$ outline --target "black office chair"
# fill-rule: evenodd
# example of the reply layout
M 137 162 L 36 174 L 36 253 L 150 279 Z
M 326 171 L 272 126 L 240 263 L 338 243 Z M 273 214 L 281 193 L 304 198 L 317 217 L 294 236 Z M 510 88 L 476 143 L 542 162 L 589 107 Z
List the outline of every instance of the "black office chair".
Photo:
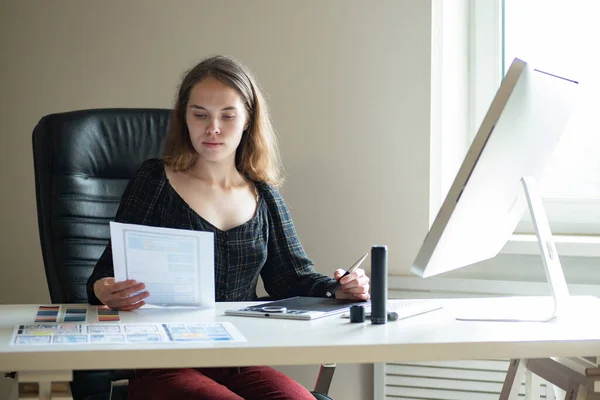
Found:
M 149 158 L 160 156 L 162 143 L 169 125 L 170 109 L 99 109 L 76 111 L 49 115 L 42 118 L 33 131 L 33 148 L 35 183 L 40 240 L 45 271 L 52 303 L 87 303 L 86 282 L 109 239 L 109 221 L 114 219 L 121 196 L 127 184 L 143 161 Z M 132 371 L 75 371 L 72 386 L 74 400 L 107 400 L 112 390 L 112 398 L 126 399 L 126 382 Z M 328 392 L 335 364 L 322 366 L 316 386 L 315 398 L 325 400 L 330 398 L 322 394 Z

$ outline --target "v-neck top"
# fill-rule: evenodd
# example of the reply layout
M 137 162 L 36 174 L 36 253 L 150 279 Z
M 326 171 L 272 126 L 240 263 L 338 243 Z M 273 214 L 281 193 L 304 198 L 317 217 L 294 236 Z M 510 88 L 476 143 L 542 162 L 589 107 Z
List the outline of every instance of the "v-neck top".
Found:
M 313 263 L 307 256 L 298 237 L 288 208 L 281 194 L 274 186 L 261 182 L 254 182 L 258 192 L 258 203 L 254 216 L 243 224 L 227 230 L 221 230 L 203 218 L 186 203 L 170 184 L 166 176 L 164 163 L 159 159 L 154 158 L 145 161 L 125 189 L 115 218 L 116 222 L 180 229 L 214 232 L 215 301 L 248 301 L 257 299 L 256 289 L 259 276 L 263 278 L 266 292 L 275 299 L 297 296 L 325 297 L 335 283 L 335 279 L 316 272 Z M 87 282 L 87 291 L 90 304 L 101 304 L 93 292 L 93 285 L 98 279 L 114 276 L 111 245 L 110 240 Z

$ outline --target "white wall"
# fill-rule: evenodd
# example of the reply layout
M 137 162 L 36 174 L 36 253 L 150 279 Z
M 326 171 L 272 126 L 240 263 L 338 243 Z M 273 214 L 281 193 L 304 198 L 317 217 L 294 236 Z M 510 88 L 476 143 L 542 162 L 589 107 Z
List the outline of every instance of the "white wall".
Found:
M 0 199 L 0 303 L 43 303 L 49 301 L 39 247 L 31 155 L 31 130 L 44 114 L 95 107 L 171 107 L 177 83 L 185 70 L 207 55 L 216 53 L 231 54 L 252 67 L 267 94 L 279 136 L 288 179 L 283 189 L 304 246 L 321 272 L 328 273 L 339 267 L 346 267 L 374 244 L 388 244 L 391 272 L 404 275 L 427 229 L 429 160 L 431 2 L 423 0 L 319 1 L 161 1 L 153 0 L 80 2 L 75 0 L 39 1 L 0 0 L 0 177 L 2 184 Z M 371 365 L 341 366 L 334 379 L 333 396 L 349 400 L 371 398 Z M 289 367 L 285 370 L 307 385 L 312 385 L 316 368 Z

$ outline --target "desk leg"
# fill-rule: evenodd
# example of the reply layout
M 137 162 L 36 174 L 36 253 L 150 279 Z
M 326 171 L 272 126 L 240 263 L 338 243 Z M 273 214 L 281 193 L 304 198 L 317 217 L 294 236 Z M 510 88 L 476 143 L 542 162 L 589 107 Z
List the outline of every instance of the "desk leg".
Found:
M 523 359 L 512 359 L 503 385 L 499 400 L 517 400 L 522 380 L 525 373 L 526 369 L 527 360 Z
M 595 400 L 599 397 L 593 393 L 593 379 L 585 376 L 558 362 L 550 358 L 545 359 L 529 359 L 527 365 L 527 369 L 548 382 L 565 391 L 565 400 Z
M 586 387 L 576 382 L 573 382 L 566 391 L 565 400 L 592 400 L 588 398 L 588 391 Z
M 72 396 L 69 383 L 72 381 L 72 371 L 55 371 L 51 372 L 41 371 L 32 371 L 30 372 L 18 372 L 16 376 L 16 380 L 18 400 L 25 399 L 54 400 L 72 400 Z

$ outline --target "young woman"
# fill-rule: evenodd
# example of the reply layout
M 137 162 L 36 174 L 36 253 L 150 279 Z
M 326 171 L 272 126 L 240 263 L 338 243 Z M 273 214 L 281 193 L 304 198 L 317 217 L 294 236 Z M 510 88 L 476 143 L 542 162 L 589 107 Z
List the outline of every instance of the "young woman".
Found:
M 188 72 L 180 86 L 162 159 L 152 159 L 145 161 L 124 192 L 115 220 L 121 222 L 173 228 L 212 231 L 215 239 L 215 269 L 216 301 L 255 301 L 258 277 L 262 277 L 267 292 L 274 299 L 298 296 L 324 297 L 345 270 L 336 270 L 333 278 L 317 273 L 299 241 L 288 208 L 276 187 L 282 182 L 276 139 L 264 99 L 248 69 L 230 57 L 216 56 L 204 60 Z M 306 389 L 288 377 L 269 367 L 218 368 L 139 370 L 129 386 L 130 399 L 295 399 L 314 399 Z M 88 281 L 88 297 L 91 304 L 105 304 L 114 309 L 132 311 L 144 305 L 144 298 L 148 296 L 143 283 L 133 281 L 115 282 L 110 242 Z M 342 280 L 341 285 L 335 294 L 337 298 L 369 299 L 369 280 L 363 269 L 357 269 Z

